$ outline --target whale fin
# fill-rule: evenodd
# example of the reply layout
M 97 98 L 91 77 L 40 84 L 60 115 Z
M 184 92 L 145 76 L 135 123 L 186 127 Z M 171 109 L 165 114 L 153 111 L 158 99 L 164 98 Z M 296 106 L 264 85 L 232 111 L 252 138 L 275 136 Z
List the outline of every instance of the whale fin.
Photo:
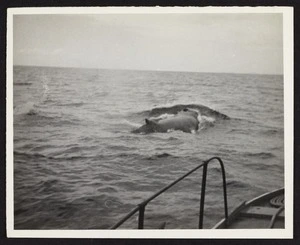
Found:
M 153 132 L 164 132 L 167 130 L 162 129 L 160 125 L 155 120 L 145 119 L 146 125 L 145 125 L 147 129 Z
M 150 120 L 146 118 L 145 120 L 146 124 L 155 126 L 158 124 L 152 120 Z

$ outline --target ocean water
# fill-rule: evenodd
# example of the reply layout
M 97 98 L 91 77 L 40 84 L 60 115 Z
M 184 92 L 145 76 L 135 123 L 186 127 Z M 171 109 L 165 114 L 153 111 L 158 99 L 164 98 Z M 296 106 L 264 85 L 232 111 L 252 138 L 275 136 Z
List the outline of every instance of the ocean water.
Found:
M 272 75 L 194 73 L 188 72 L 139 71 L 15 66 L 13 75 L 14 131 L 14 229 L 108 229 L 140 202 L 210 157 L 217 156 L 223 160 L 226 172 L 229 212 L 241 202 L 263 193 L 283 186 L 284 180 L 283 81 L 283 76 Z M 146 207 L 145 222 L 145 229 L 156 229 L 162 222 L 166 222 L 166 229 L 197 229 L 198 221 L 202 170 L 196 172 L 153 201 Z M 164 116 L 174 114 L 172 108 L 177 107 L 192 107 L 199 112 L 199 130 L 191 134 L 175 130 L 167 133 L 137 134 L 130 132 L 143 124 L 145 119 L 154 116 Z M 204 228 L 210 228 L 224 216 L 221 172 L 217 163 L 212 163 L 208 169 L 207 185 L 205 205 Z M 135 216 L 119 227 L 125 229 L 137 229 L 137 216 Z

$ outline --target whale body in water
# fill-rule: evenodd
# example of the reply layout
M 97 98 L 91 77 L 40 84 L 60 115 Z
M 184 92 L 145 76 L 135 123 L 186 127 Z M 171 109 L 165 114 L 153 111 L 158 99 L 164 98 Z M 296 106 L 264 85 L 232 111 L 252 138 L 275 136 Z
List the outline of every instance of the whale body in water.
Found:
M 178 130 L 189 133 L 198 130 L 199 127 L 198 114 L 196 111 L 185 108 L 186 109 L 184 109 L 173 116 L 162 119 L 145 119 L 145 124 L 143 125 L 139 128 L 132 131 L 134 133 L 145 133 L 163 132 L 167 132 L 171 130 Z

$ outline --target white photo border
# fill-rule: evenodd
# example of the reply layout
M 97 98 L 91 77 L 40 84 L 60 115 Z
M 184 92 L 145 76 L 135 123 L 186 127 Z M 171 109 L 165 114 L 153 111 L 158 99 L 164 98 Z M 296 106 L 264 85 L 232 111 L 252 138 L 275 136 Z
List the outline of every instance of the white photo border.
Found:
M 6 138 L 6 207 L 7 237 L 38 238 L 178 238 L 192 238 L 196 239 L 211 238 L 215 239 L 228 238 L 256 238 L 263 239 L 267 238 L 278 239 L 289 239 L 293 238 L 293 187 L 294 141 L 294 87 L 293 30 L 293 7 L 39 7 L 35 8 L 8 8 L 7 13 L 7 57 L 6 61 L 7 65 L 7 88 L 6 123 L 7 127 Z M 178 230 L 14 230 L 14 209 L 13 162 L 13 15 L 55 14 L 129 14 L 141 14 L 198 13 L 282 13 L 283 19 L 283 40 L 284 84 L 284 169 L 285 191 L 285 229 L 246 229 L 234 230 L 230 229 L 210 230 L 206 229 L 200 230 L 196 229 Z

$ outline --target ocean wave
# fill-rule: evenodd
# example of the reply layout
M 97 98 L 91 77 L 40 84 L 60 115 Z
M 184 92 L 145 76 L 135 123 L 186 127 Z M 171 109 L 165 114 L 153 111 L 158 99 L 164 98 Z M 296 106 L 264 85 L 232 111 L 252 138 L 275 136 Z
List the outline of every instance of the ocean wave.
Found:
M 274 154 L 267 152 L 260 152 L 258 153 L 245 153 L 244 156 L 247 157 L 254 157 L 262 159 L 267 159 L 276 157 L 274 155 Z
M 80 156 L 78 152 L 81 152 L 82 148 L 78 147 L 72 147 L 70 148 L 66 148 L 66 149 L 55 154 L 51 152 L 51 155 L 47 155 L 39 153 L 33 152 L 28 151 L 28 152 L 18 150 L 14 150 L 14 156 L 24 160 L 31 159 L 43 159 L 61 162 L 70 161 L 82 160 L 83 161 L 99 161 L 99 159 L 106 160 L 120 159 L 129 158 L 144 159 L 144 156 L 138 154 L 132 153 L 128 153 L 124 152 L 109 154 L 91 154 L 87 155 L 81 154 Z M 160 157 L 164 157 L 164 154 L 162 154 L 157 156 Z
M 28 86 L 33 84 L 30 82 L 17 82 L 15 83 L 14 84 L 14 85 L 21 86 Z
M 276 134 L 283 133 L 284 130 L 282 129 L 268 129 L 266 130 L 261 130 L 260 133 L 267 136 L 271 136 Z
M 50 158 L 42 154 L 36 153 L 31 153 L 25 152 L 14 150 L 14 156 L 16 156 L 28 158 Z
M 59 118 L 58 117 L 45 114 L 42 110 L 36 108 L 32 108 L 27 111 L 23 111 L 25 112 L 18 114 L 14 114 L 17 116 L 23 116 L 25 117 L 30 121 L 34 120 L 36 122 L 43 120 L 47 123 L 52 123 L 54 119 L 55 120 Z
M 54 178 L 54 179 L 45 180 L 41 181 L 37 184 L 39 187 L 38 192 L 40 193 L 47 194 L 51 194 L 59 190 L 59 185 L 61 185 L 61 184 L 59 179 Z
M 78 160 L 82 160 L 92 158 L 94 157 L 88 156 L 49 156 L 42 154 L 39 153 L 25 152 L 14 150 L 14 155 L 20 157 L 28 159 L 43 159 L 41 158 L 52 160 L 67 161 Z
M 173 154 L 166 153 L 162 153 L 160 154 L 156 154 L 152 156 L 144 158 L 144 159 L 148 160 L 152 160 L 164 158 L 171 157 L 177 157 L 172 155 Z
M 72 103 L 68 103 L 56 104 L 56 106 L 63 106 L 66 107 L 64 106 L 71 107 L 79 107 L 84 105 L 86 103 L 82 102 L 70 102 Z
M 14 116 L 19 117 L 19 121 L 22 117 L 22 122 L 32 123 L 47 126 L 45 125 L 50 125 L 54 127 L 59 127 L 72 125 L 76 125 L 80 124 L 81 120 L 77 118 L 68 114 L 60 113 L 49 113 L 43 108 L 36 106 L 33 102 L 29 102 L 25 104 L 26 105 L 15 107 L 14 110 Z
M 230 188 L 246 188 L 250 186 L 246 183 L 236 180 L 227 180 L 227 186 L 230 186 Z
M 245 134 L 249 134 L 249 129 L 239 129 L 233 128 L 235 129 L 230 129 L 229 132 L 232 133 Z

